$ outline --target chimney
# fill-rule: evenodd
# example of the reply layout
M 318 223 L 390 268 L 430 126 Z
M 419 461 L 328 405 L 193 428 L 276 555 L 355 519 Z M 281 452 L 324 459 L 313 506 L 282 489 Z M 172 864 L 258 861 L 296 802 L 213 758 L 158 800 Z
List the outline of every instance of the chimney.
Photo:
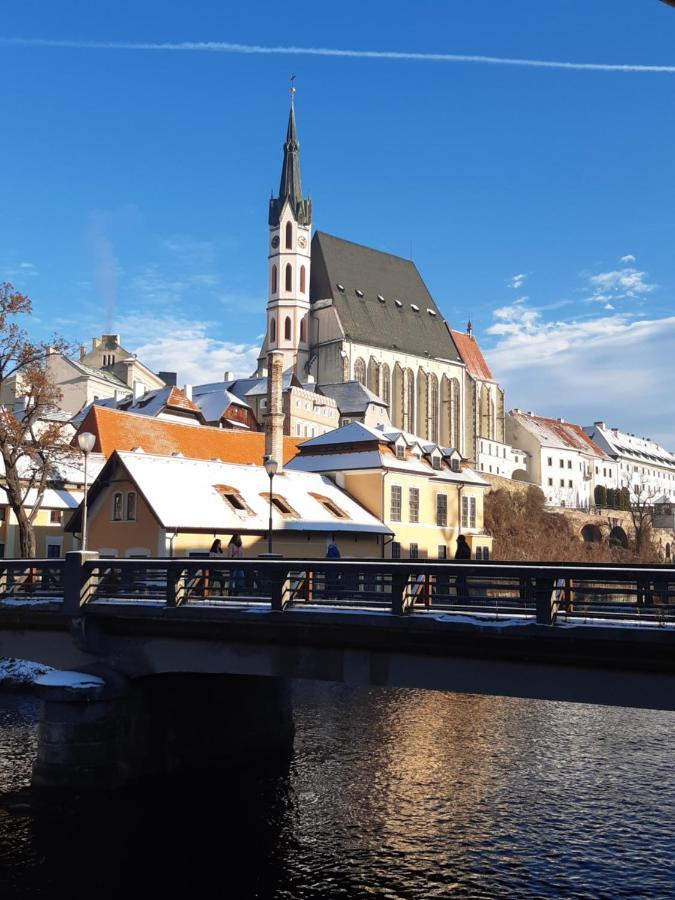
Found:
M 268 353 L 267 400 L 264 417 L 265 447 L 265 455 L 275 459 L 278 464 L 278 472 L 282 471 L 283 459 L 283 434 L 284 416 L 282 402 L 283 353 L 276 351 Z
M 79 350 L 79 355 L 81 361 L 86 355 L 86 351 L 87 353 L 85 346 L 81 343 Z
M 92 350 L 96 350 L 100 345 L 102 341 L 98 338 L 94 337 L 92 339 Z
M 186 397 L 191 402 L 193 398 L 193 389 L 191 384 L 185 384 L 183 387 L 183 392 Z
M 134 400 L 137 400 L 144 395 L 145 391 L 145 385 L 141 382 L 137 380 L 134 380 L 133 385 L 133 396 Z
M 230 372 L 231 371 L 227 370 L 224 373 L 224 380 L 225 382 L 229 382 L 230 380 Z
M 177 386 L 177 373 L 172 371 L 158 371 L 158 376 L 165 384 L 165 385 L 174 387 Z

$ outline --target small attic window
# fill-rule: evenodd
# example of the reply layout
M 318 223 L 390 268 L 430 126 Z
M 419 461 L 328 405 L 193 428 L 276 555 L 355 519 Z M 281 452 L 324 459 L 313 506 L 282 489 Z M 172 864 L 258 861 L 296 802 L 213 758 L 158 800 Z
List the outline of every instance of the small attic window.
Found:
M 318 494 L 313 493 L 310 495 L 319 502 L 324 508 L 327 511 L 336 518 L 345 519 L 349 518 L 349 516 L 329 498 Z
M 137 447 L 133 447 L 131 450 L 132 453 L 139 453 L 141 454 L 145 452 L 143 448 L 144 447 L 138 446 Z
M 386 302 L 384 297 L 380 294 L 378 294 L 377 297 L 378 301 L 382 303 L 384 303 Z
M 403 305 L 402 301 L 398 300 L 399 299 L 394 299 L 394 303 L 395 303 L 397 307 L 401 308 Z
M 438 453 L 431 456 L 432 468 L 436 470 L 441 470 L 441 457 Z
M 345 289 L 344 286 L 340 283 L 335 284 L 340 292 L 344 292 Z
M 419 312 L 420 307 L 413 303 L 410 304 L 410 305 L 412 309 L 416 312 Z
M 173 451 L 171 454 L 172 457 L 177 458 L 183 458 L 184 454 L 180 451 Z
M 362 298 L 364 297 L 364 293 L 362 290 L 358 289 L 356 289 L 355 292 L 358 297 Z
M 427 310 L 428 314 L 435 317 L 437 315 L 436 311 L 433 310 L 429 308 Z
M 401 460 L 405 459 L 405 449 L 404 445 L 400 444 L 396 444 L 396 458 Z
M 252 514 L 239 492 L 234 488 L 224 485 L 214 485 L 215 489 L 225 502 L 237 513 L 243 513 Z
M 296 511 L 291 506 L 287 500 L 283 496 L 276 494 L 271 494 L 271 502 L 276 511 L 286 518 L 300 518 Z M 261 493 L 260 496 L 268 502 L 270 501 L 270 497 L 269 493 Z

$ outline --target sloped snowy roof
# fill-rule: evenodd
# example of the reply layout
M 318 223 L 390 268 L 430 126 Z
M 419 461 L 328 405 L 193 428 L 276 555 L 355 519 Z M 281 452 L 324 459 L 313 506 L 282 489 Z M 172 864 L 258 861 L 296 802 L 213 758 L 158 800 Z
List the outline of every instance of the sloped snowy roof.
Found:
M 263 466 L 243 466 L 209 461 L 131 453 L 119 453 L 118 457 L 130 474 L 162 525 L 167 528 L 224 531 L 264 531 L 268 528 L 269 505 L 269 478 Z M 273 479 L 273 494 L 284 499 L 297 514 L 297 518 L 284 517 L 273 508 L 273 527 L 278 529 L 304 531 L 360 532 L 390 534 L 390 530 L 326 477 L 313 473 L 286 470 Z M 235 510 L 218 490 L 224 486 L 235 489 L 247 507 L 247 511 Z M 345 514 L 344 518 L 334 517 L 313 494 L 327 498 Z

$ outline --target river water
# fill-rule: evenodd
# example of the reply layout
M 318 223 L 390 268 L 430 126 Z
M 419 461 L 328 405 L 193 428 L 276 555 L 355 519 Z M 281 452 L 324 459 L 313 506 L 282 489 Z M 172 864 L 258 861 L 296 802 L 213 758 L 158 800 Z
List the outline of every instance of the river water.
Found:
M 95 801 L 37 805 L 28 788 L 36 737 L 37 703 L 30 697 L 0 694 L 0 898 L 11 898 L 136 896 L 202 898 L 256 898 L 615 897 L 675 897 L 675 781 L 673 773 L 675 714 L 648 711 L 390 689 L 355 689 L 312 682 L 294 685 L 296 737 L 294 758 L 278 770 L 229 766 Z

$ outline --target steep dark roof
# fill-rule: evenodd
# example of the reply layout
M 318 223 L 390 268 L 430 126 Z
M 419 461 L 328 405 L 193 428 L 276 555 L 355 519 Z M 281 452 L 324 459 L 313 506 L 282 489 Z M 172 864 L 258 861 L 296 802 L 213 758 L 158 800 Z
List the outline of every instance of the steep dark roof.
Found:
M 461 359 L 444 320 L 413 262 L 317 231 L 312 239 L 312 263 L 310 285 L 311 302 L 332 298 L 347 338 L 358 342 L 418 355 L 457 361 Z
M 303 199 L 299 163 L 299 143 L 297 137 L 294 108 L 291 102 L 286 139 L 284 146 L 284 154 L 278 198 L 270 199 L 269 216 L 269 224 L 273 226 L 278 225 L 280 217 L 285 201 L 289 201 L 296 220 L 301 225 L 309 225 L 311 221 L 311 200 Z

